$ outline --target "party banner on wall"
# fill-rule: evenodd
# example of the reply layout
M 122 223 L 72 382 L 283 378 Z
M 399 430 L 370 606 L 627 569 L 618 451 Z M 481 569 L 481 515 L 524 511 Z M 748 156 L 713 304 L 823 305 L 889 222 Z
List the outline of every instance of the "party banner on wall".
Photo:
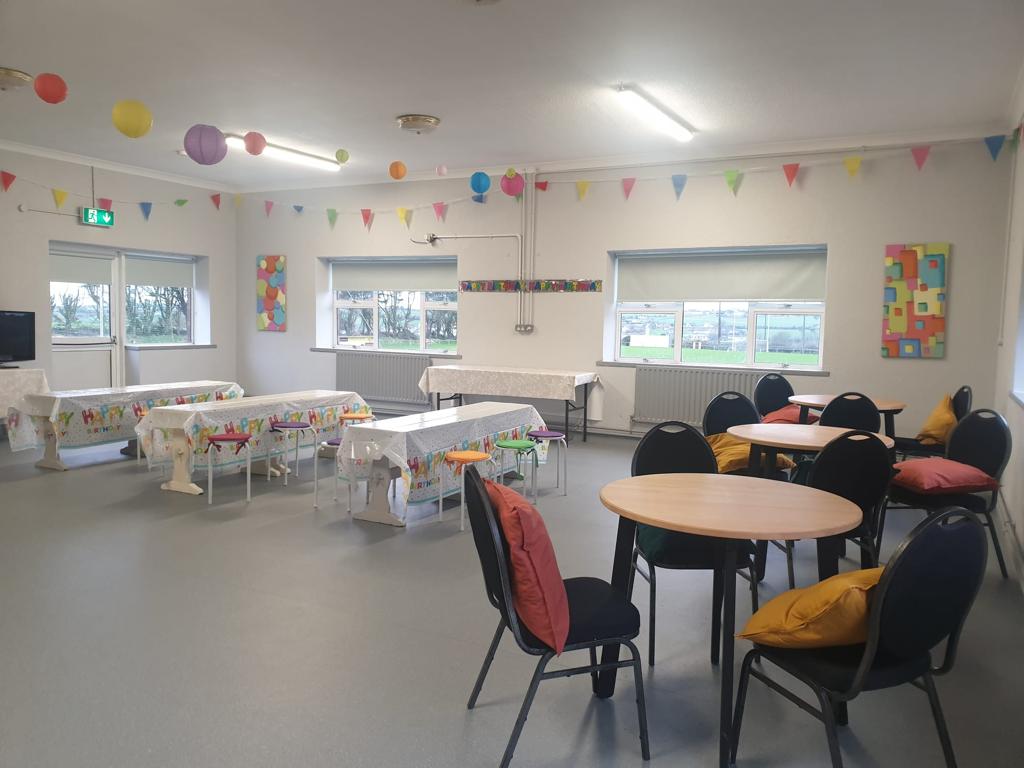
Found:
M 950 250 L 948 242 L 921 244 L 891 244 L 886 246 L 883 315 L 883 331 L 881 353 L 883 357 L 918 358 L 944 358 L 945 352 L 946 307 Z
M 257 297 L 257 330 L 283 332 L 287 330 L 286 278 L 286 257 L 282 255 L 258 256 L 256 291 Z

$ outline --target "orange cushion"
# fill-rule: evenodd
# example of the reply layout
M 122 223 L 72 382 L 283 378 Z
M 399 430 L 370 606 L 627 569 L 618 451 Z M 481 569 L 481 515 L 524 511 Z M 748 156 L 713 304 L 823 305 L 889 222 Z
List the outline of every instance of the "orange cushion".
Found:
M 727 433 L 719 433 L 706 438 L 715 456 L 718 466 L 719 473 L 725 474 L 747 468 L 749 464 L 750 443 Z M 788 456 L 777 454 L 776 459 L 776 469 L 791 469 L 796 465 Z
M 762 417 L 762 423 L 785 423 L 796 424 L 801 423 L 799 418 L 800 410 L 800 406 L 795 404 L 790 404 L 771 412 Z M 808 411 L 807 423 L 811 424 L 817 422 L 819 418 L 818 414 Z
M 894 465 L 894 469 L 900 470 L 891 483 L 916 493 L 930 495 L 991 491 L 999 488 L 999 482 L 980 469 L 967 464 L 940 457 L 931 457 L 900 462 Z
M 467 450 L 455 451 L 448 452 L 445 456 L 445 460 L 452 463 L 463 464 L 472 463 L 489 460 L 491 458 L 490 454 L 484 452 Z
M 567 595 L 551 541 L 540 513 L 521 495 L 510 488 L 487 480 L 485 484 L 508 544 L 514 607 L 520 620 L 536 637 L 560 654 L 564 648 L 569 629 L 569 612 Z
M 957 421 L 952 405 L 952 398 L 947 394 L 931 412 L 916 438 L 924 445 L 945 445 L 951 432 Z

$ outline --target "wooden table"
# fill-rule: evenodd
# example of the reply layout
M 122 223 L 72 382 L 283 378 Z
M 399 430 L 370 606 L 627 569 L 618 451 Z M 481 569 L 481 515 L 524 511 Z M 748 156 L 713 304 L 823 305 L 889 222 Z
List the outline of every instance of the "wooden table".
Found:
M 674 531 L 718 538 L 724 541 L 721 576 L 724 587 L 723 604 L 720 721 L 720 766 L 728 766 L 732 732 L 736 566 L 738 541 L 760 539 L 817 539 L 819 579 L 837 574 L 841 535 L 862 523 L 862 513 L 854 503 L 830 493 L 800 485 L 744 476 L 709 474 L 660 474 L 634 477 L 613 482 L 601 488 L 600 499 L 606 507 L 620 516 L 612 570 L 612 586 L 631 600 L 631 561 L 637 523 Z M 614 694 L 616 669 L 601 671 L 594 683 L 594 693 L 601 699 Z M 601 664 L 614 663 L 618 659 L 619 645 L 604 646 Z
M 822 410 L 837 396 L 830 394 L 817 395 L 813 394 L 789 396 L 789 402 L 800 406 L 800 413 L 799 418 L 801 423 L 806 423 L 809 410 Z M 890 437 L 895 437 L 894 416 L 905 409 L 906 403 L 894 400 L 871 398 L 879 412 L 884 418 L 884 433 Z
M 727 431 L 731 435 L 741 440 L 751 443 L 750 467 L 762 467 L 765 475 L 775 467 L 778 449 L 814 453 L 819 452 L 832 440 L 852 430 L 844 427 L 831 427 L 814 424 L 757 423 L 730 427 Z M 894 440 L 889 436 L 875 433 L 888 450 L 894 448 Z

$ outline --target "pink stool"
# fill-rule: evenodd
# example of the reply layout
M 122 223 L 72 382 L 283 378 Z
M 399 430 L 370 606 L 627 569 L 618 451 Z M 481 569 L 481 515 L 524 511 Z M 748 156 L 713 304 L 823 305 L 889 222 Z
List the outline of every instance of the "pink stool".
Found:
M 566 435 L 561 432 L 550 430 L 535 430 L 528 433 L 527 437 L 538 442 L 547 442 L 548 444 L 555 443 L 559 443 L 558 454 L 558 461 L 556 461 L 556 489 L 561 485 L 563 491 L 563 495 L 567 495 L 567 444 Z M 562 466 L 560 474 L 559 472 L 559 462 Z
M 248 433 L 222 433 L 211 435 L 207 438 L 207 445 L 206 449 L 208 470 L 208 505 L 212 505 L 213 495 L 213 461 L 209 450 L 214 447 L 219 453 L 223 444 L 235 444 L 235 454 L 238 455 L 243 447 L 247 450 L 246 465 L 246 502 L 251 501 L 251 449 L 250 442 L 252 435 Z

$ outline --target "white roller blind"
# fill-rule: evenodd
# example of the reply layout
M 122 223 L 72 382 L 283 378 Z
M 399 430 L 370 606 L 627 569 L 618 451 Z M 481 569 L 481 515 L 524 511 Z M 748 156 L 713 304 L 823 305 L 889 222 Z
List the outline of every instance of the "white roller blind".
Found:
M 70 255 L 50 252 L 50 282 L 111 285 L 111 275 L 112 259 L 99 257 Z
M 331 264 L 333 291 L 403 290 L 418 291 L 424 290 L 451 291 L 458 289 L 456 258 L 432 258 L 406 259 L 383 257 L 379 258 L 354 258 L 333 260 Z
M 150 257 L 127 256 L 125 264 L 125 285 L 194 288 L 194 261 L 190 259 L 166 259 Z
M 617 258 L 617 295 L 619 301 L 640 302 L 715 300 L 780 300 L 823 301 L 825 297 L 826 252 L 824 247 L 814 247 L 691 251 L 651 254 L 620 254 Z

